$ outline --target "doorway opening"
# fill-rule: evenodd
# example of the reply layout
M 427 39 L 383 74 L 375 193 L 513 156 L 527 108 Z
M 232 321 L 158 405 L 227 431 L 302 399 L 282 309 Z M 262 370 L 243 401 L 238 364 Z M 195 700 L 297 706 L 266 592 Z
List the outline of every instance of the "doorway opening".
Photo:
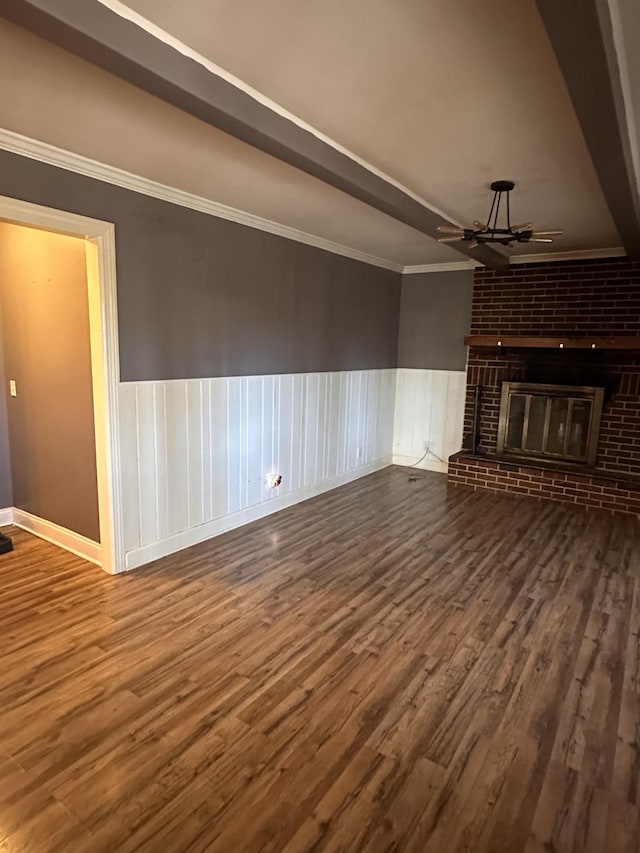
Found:
M 36 239 L 33 245 L 37 251 L 50 240 L 55 241 L 59 254 L 69 258 L 70 269 L 83 272 L 86 290 L 84 303 L 85 317 L 88 308 L 88 340 L 76 342 L 79 354 L 90 355 L 90 376 L 86 365 L 84 374 L 73 367 L 73 353 L 65 352 L 58 360 L 69 368 L 69 381 L 75 384 L 66 398 L 64 393 L 47 397 L 46 382 L 40 380 L 38 394 L 31 388 L 33 398 L 38 397 L 39 414 L 50 410 L 52 425 L 64 423 L 66 438 L 73 443 L 75 439 L 85 462 L 90 459 L 96 471 L 82 473 L 76 465 L 77 482 L 88 497 L 84 508 L 76 495 L 65 494 L 64 485 L 53 480 L 61 476 L 60 468 L 47 471 L 46 455 L 41 453 L 36 463 L 29 455 L 27 442 L 19 446 L 26 430 L 21 428 L 20 418 L 33 417 L 35 409 L 24 406 L 12 424 L 21 476 L 26 477 L 32 492 L 38 477 L 46 483 L 47 478 L 61 515 L 53 522 L 12 506 L 12 521 L 45 538 L 98 564 L 110 574 L 124 570 L 120 485 L 118 410 L 118 391 L 119 379 L 114 228 L 113 224 L 0 196 L 0 221 L 14 239 L 25 240 L 23 250 L 27 248 L 27 228 Z M 65 332 L 66 318 L 59 323 L 63 328 L 47 327 L 46 305 L 54 305 L 55 280 L 47 281 L 45 276 L 33 286 L 52 287 L 50 292 L 41 291 L 41 305 L 33 294 L 31 309 L 36 311 L 37 322 L 30 325 L 30 335 L 39 335 L 43 340 L 31 340 L 26 357 L 34 360 L 36 351 L 45 365 L 48 352 Z M 19 320 L 22 297 L 17 291 L 10 296 L 10 314 Z M 19 397 L 21 389 L 13 376 L 5 376 L 7 394 Z M 62 448 L 62 457 L 66 452 L 70 467 L 74 469 L 73 448 Z M 75 516 L 76 521 L 68 528 L 59 520 Z M 30 423 L 31 432 L 46 429 L 40 424 Z M 11 341 L 11 331 L 5 330 L 6 340 Z M 75 486 L 70 476 L 69 489 Z

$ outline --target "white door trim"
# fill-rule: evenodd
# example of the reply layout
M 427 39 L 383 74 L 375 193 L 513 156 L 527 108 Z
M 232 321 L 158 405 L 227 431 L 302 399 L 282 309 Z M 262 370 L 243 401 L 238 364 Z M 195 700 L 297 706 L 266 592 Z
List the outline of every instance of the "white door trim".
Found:
M 88 239 L 86 246 L 95 431 L 99 512 L 100 516 L 101 564 L 105 571 L 114 574 L 125 570 L 121 489 L 118 388 L 119 384 L 119 359 L 115 249 L 115 227 L 111 223 L 6 197 L 0 196 L 0 218 L 22 225 L 47 229 Z

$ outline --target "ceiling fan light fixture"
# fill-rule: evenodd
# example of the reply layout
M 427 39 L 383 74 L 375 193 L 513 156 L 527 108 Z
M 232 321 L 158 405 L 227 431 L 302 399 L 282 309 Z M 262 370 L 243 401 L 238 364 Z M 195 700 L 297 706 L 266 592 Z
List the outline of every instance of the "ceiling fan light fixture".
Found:
M 444 225 L 437 227 L 438 232 L 445 234 L 456 234 L 456 237 L 437 238 L 442 243 L 461 241 L 469 244 L 469 248 L 476 248 L 479 244 L 496 243 L 507 246 L 517 243 L 542 242 L 553 242 L 552 237 L 563 235 L 563 230 L 534 231 L 533 223 L 529 222 L 512 226 L 510 219 L 510 193 L 515 187 L 514 182 L 509 180 L 499 180 L 491 183 L 490 188 L 494 194 L 486 224 L 476 219 L 473 223 L 473 228 L 460 228 Z M 505 202 L 503 211 L 506 207 L 506 221 L 499 225 L 499 216 L 503 198 Z

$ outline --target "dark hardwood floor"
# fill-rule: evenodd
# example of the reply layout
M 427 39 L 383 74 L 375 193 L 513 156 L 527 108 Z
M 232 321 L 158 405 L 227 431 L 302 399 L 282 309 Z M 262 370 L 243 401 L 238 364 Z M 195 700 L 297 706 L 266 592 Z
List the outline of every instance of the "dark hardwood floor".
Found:
M 612 853 L 640 850 L 640 526 L 637 520 L 447 486 L 443 475 L 427 474 L 409 483 L 406 470 L 387 470 L 125 576 L 114 577 L 16 529 L 16 551 L 0 558 L 0 646 L 0 851 L 89 851 L 415 851 L 419 853 L 573 851 Z

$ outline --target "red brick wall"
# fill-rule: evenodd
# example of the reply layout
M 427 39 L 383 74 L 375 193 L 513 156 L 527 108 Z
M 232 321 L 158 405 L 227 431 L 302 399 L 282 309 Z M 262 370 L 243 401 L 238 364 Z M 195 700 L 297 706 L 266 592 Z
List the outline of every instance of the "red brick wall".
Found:
M 482 267 L 475 272 L 471 327 L 471 334 L 513 334 L 546 336 L 631 335 L 640 335 L 640 262 L 612 258 L 603 260 L 575 261 L 512 266 L 509 272 L 502 274 Z
M 640 335 L 640 264 L 622 258 L 515 266 L 506 274 L 484 269 L 477 270 L 475 277 L 471 326 L 471 334 L 557 336 Z M 471 433 L 473 406 L 473 385 L 482 385 L 479 451 L 490 454 L 495 452 L 502 381 L 555 382 L 559 384 L 605 385 L 606 391 L 596 468 L 606 473 L 640 477 L 640 353 L 618 351 L 487 349 L 469 348 L 465 436 Z
M 449 461 L 450 482 L 480 488 L 572 503 L 617 512 L 640 514 L 640 353 L 617 351 L 469 348 L 465 437 L 471 434 L 474 385 L 483 387 L 479 428 L 479 458 L 460 452 Z M 470 334 L 541 336 L 640 336 L 640 263 L 619 259 L 514 266 L 505 274 L 483 269 L 476 271 Z M 595 472 L 557 471 L 493 459 L 497 437 L 501 383 L 506 380 L 604 386 L 606 391 Z

